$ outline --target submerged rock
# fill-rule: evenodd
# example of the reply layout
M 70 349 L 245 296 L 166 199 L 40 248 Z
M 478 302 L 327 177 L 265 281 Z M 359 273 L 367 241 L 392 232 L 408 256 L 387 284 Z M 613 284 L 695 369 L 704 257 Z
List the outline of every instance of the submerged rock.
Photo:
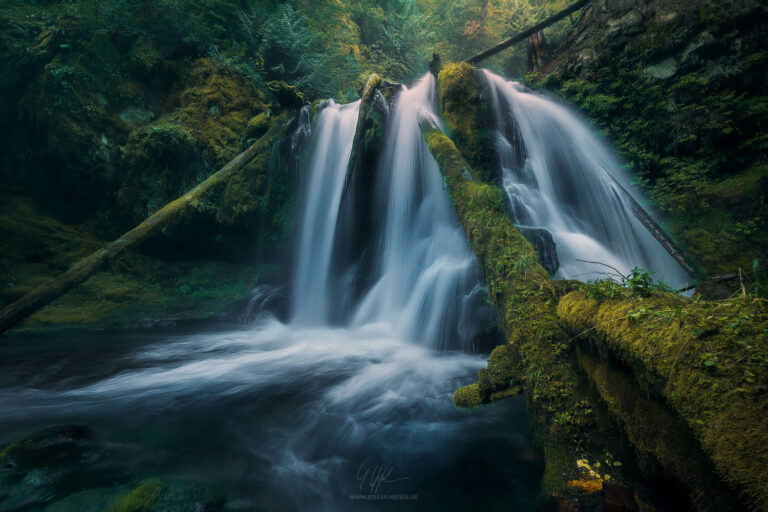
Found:
M 62 464 L 76 460 L 81 454 L 83 442 L 91 437 L 91 433 L 88 428 L 78 425 L 60 425 L 45 429 L 22 439 L 6 447 L 0 454 L 0 468 L 24 469 L 44 467 Z
M 44 429 L 7 446 L 0 454 L 0 511 L 14 511 L 43 510 L 50 512 L 153 512 L 161 511 L 189 512 L 222 510 L 226 501 L 225 495 L 211 486 L 193 482 L 155 478 L 142 480 L 136 476 L 123 460 L 114 460 L 108 449 L 97 439 L 89 428 L 79 425 L 59 425 Z

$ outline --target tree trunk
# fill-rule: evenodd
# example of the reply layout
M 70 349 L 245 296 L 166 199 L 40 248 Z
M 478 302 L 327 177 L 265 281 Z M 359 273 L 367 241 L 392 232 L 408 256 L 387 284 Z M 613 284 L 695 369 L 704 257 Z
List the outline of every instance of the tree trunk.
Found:
M 116 259 L 128 249 L 136 246 L 179 219 L 209 190 L 216 185 L 228 179 L 240 170 L 257 155 L 269 147 L 282 133 L 286 125 L 283 118 L 275 121 L 266 134 L 245 151 L 233 159 L 217 172 L 182 196 L 168 204 L 121 237 L 88 256 L 75 263 L 71 268 L 0 311 L 0 336 L 39 309 L 49 304 L 75 287 L 83 283 L 107 263 Z
M 526 39 L 547 27 L 553 24 L 590 3 L 593 0 L 579 0 L 578 2 L 528 29 L 502 42 L 495 46 L 465 60 L 465 62 L 474 65 L 496 54 L 513 45 Z

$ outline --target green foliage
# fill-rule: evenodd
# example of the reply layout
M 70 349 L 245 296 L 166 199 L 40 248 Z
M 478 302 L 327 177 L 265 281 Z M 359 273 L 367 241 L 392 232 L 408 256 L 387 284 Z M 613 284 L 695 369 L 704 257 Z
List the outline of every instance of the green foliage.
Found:
M 150 480 L 145 482 L 133 490 L 116 499 L 114 503 L 107 508 L 105 512 L 151 512 L 157 508 L 157 500 L 166 488 L 167 484 L 161 480 Z
M 303 12 L 287 3 L 281 5 L 273 12 L 266 11 L 260 6 L 252 6 L 248 11 L 240 10 L 239 15 L 248 44 L 255 53 L 257 59 L 262 62 L 266 80 L 276 80 L 289 82 L 313 97 L 332 97 L 338 90 L 334 67 L 335 62 L 332 53 L 321 48 L 320 35 L 310 28 Z
M 635 267 L 628 276 L 622 276 L 619 281 L 610 278 L 592 281 L 587 283 L 578 285 L 578 289 L 591 299 L 600 300 L 622 299 L 633 297 L 649 297 L 655 294 L 674 293 L 675 290 L 666 283 L 660 280 L 653 279 L 652 273 L 647 270 Z
M 546 474 L 543 484 L 547 493 L 561 491 L 576 469 L 574 457 L 590 448 L 583 441 L 596 428 L 590 407 L 583 407 L 584 390 L 581 386 L 568 337 L 556 317 L 555 308 L 557 294 L 546 272 L 538 262 L 535 251 L 509 218 L 501 200 L 503 193 L 496 187 L 480 181 L 454 145 L 439 129 L 424 129 L 428 145 L 446 179 L 455 206 L 472 248 L 483 268 L 491 301 L 499 313 L 507 343 L 496 348 L 489 359 L 487 368 L 478 372 L 478 382 L 458 390 L 454 396 L 457 405 L 465 406 L 489 402 L 519 392 L 520 384 L 524 386 L 536 437 L 545 450 Z M 459 105 L 460 95 L 450 89 L 463 82 L 447 80 L 448 76 L 455 77 L 454 71 L 472 71 L 448 68 L 441 73 L 445 96 L 454 98 L 456 103 L 446 103 L 458 126 L 464 125 L 463 116 L 472 116 L 471 107 Z
M 768 298 L 768 270 L 764 268 L 764 265 L 761 265 L 759 259 L 754 259 L 752 266 L 753 279 L 751 287 L 751 293 L 753 297 Z
M 662 281 L 657 281 L 652 278 L 651 273 L 647 270 L 635 267 L 625 279 L 623 284 L 634 294 L 643 297 L 649 297 L 654 292 L 669 292 L 673 290 L 667 284 Z

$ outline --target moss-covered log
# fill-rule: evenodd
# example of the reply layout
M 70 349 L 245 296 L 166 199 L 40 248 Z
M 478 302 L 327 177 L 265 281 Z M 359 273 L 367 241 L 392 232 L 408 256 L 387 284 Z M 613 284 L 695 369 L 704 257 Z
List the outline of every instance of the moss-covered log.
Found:
M 768 444 L 766 421 L 768 414 L 768 302 L 761 299 L 738 299 L 715 302 L 693 300 L 668 294 L 599 301 L 580 292 L 573 292 L 562 298 L 557 313 L 580 335 L 630 366 L 637 381 L 649 392 L 659 395 L 683 419 L 725 480 L 746 495 L 755 508 L 768 511 L 768 454 L 765 449 Z
M 268 132 L 245 151 L 233 159 L 217 172 L 182 196 L 164 207 L 118 239 L 77 262 L 68 270 L 0 311 L 0 334 L 5 332 L 38 310 L 87 280 L 108 262 L 113 261 L 128 249 L 136 246 L 179 220 L 187 212 L 203 199 L 204 194 L 215 186 L 227 180 L 245 166 L 256 156 L 269 148 L 286 129 L 285 117 L 274 121 Z
M 555 310 L 558 298 L 558 292 L 537 260 L 535 250 L 507 216 L 500 189 L 479 181 L 475 173 L 463 159 L 453 143 L 442 131 L 424 119 L 422 128 L 429 147 L 447 181 L 451 196 L 470 243 L 483 268 L 491 300 L 499 313 L 507 344 L 497 347 L 490 356 L 488 368 L 480 371 L 478 383 L 459 389 L 453 397 L 457 405 L 463 407 L 475 406 L 517 391 L 521 383 L 525 388 L 535 434 L 545 453 L 546 467 L 543 490 L 548 494 L 563 490 L 568 481 L 578 478 L 577 460 L 584 431 L 592 428 L 589 405 L 582 403 L 582 396 L 577 391 L 580 385 L 568 336 L 561 326 Z
M 616 368 L 612 362 L 591 354 L 588 350 L 577 347 L 577 353 L 580 366 L 587 374 L 611 413 L 625 432 L 636 452 L 644 473 L 649 474 L 655 473 L 658 465 L 666 477 L 684 484 L 692 503 L 701 511 L 712 511 L 741 510 L 743 506 L 734 493 L 717 475 L 714 466 L 704 453 L 686 426 L 662 403 L 654 399 L 634 381 L 628 373 Z

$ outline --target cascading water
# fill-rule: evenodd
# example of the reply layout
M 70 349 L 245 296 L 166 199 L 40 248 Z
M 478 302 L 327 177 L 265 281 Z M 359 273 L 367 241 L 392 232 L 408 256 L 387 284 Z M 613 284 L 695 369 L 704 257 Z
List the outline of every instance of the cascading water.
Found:
M 373 217 L 380 220 L 377 232 L 381 233 L 372 288 L 365 294 L 359 305 L 353 305 L 347 312 L 329 311 L 332 307 L 348 305 L 344 297 L 332 297 L 333 293 L 345 293 L 343 282 L 350 276 L 334 275 L 331 263 L 333 243 L 350 244 L 352 240 L 338 239 L 336 232 L 339 221 L 340 206 L 360 102 L 340 106 L 332 103 L 319 114 L 316 140 L 306 172 L 299 254 L 293 292 L 294 324 L 327 325 L 331 319 L 343 318 L 345 323 L 356 327 L 381 321 L 395 327 L 402 338 L 440 348 L 465 348 L 476 331 L 477 322 L 471 316 L 483 308 L 484 289 L 481 285 L 479 268 L 445 191 L 443 178 L 423 139 L 418 122 L 420 114 L 439 119 L 435 113 L 435 82 L 432 74 L 426 74 L 410 89 L 402 88 L 388 124 L 387 137 L 377 169 L 376 195 L 368 205 L 375 210 Z
M 470 413 L 455 410 L 450 398 L 456 388 L 474 380 L 484 356 L 440 349 L 453 337 L 466 341 L 483 297 L 476 266 L 445 192 L 440 174 L 424 146 L 416 115 L 432 113 L 433 79 L 429 76 L 400 94 L 391 119 L 371 205 L 380 221 L 373 285 L 359 304 L 338 316 L 345 277 L 333 271 L 333 243 L 353 243 L 336 239 L 341 201 L 359 105 L 327 105 L 320 113 L 313 131 L 314 142 L 302 176 L 299 251 L 293 283 L 293 319 L 283 324 L 267 313 L 247 325 L 194 325 L 133 332 L 39 335 L 0 346 L 0 446 L 51 424 L 78 423 L 93 429 L 86 467 L 76 489 L 126 485 L 151 476 L 215 484 L 229 495 L 227 510 L 303 510 L 334 511 L 368 509 L 446 510 L 493 509 L 501 503 L 512 510 L 527 510 L 535 500 L 543 464 L 532 446 L 522 396 Z M 46 492 L 46 477 L 12 484 L 4 490 L 0 471 L 0 506 Z M 269 286 L 253 291 L 247 312 L 271 301 Z
M 491 96 L 493 110 L 496 114 L 496 146 L 500 162 L 502 184 L 511 203 L 513 220 L 522 227 L 547 230 L 554 241 L 559 265 L 555 277 L 584 280 L 617 276 L 612 267 L 627 276 L 635 266 L 655 272 L 654 277 L 678 285 L 690 282 L 691 278 L 633 215 L 623 191 L 630 190 L 620 167 L 603 144 L 576 115 L 563 106 L 484 69 Z
M 451 345 L 451 340 L 458 338 L 461 346 L 465 346 L 472 333 L 472 324 L 468 315 L 482 298 L 479 269 L 445 190 L 444 180 L 434 159 L 431 155 L 419 128 L 419 116 L 430 116 L 438 122 L 435 112 L 435 79 L 429 72 L 411 88 L 402 90 L 397 98 L 397 105 L 391 118 L 379 168 L 377 190 L 379 217 L 384 219 L 378 280 L 361 304 L 354 317 L 355 325 L 379 321 L 385 321 L 397 325 L 400 333 L 407 338 L 442 348 Z
M 316 131 L 318 137 L 309 160 L 310 164 L 303 192 L 304 212 L 298 249 L 293 298 L 294 322 L 319 325 L 327 324 L 329 317 L 328 307 L 334 300 L 329 295 L 329 285 L 331 258 L 341 199 L 360 105 L 360 101 L 346 105 L 338 105 L 332 102 L 319 113 Z

